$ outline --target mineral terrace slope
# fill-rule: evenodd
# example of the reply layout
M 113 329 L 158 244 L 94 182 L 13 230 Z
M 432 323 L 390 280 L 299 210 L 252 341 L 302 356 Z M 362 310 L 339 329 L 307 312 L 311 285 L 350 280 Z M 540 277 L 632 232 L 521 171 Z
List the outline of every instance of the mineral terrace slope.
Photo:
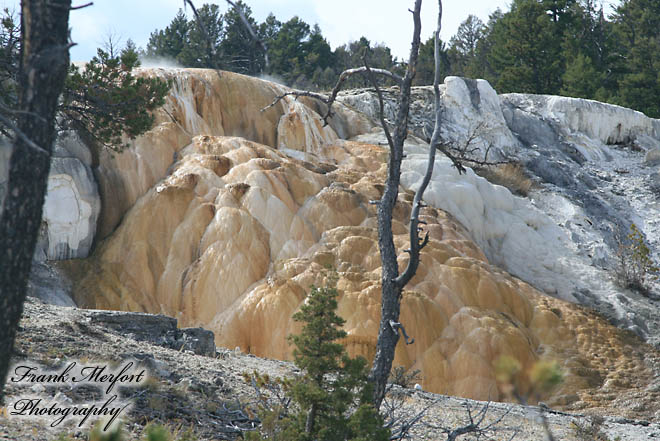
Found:
M 177 317 L 184 326 L 202 326 L 215 332 L 218 344 L 268 358 L 289 359 L 291 354 L 286 337 L 298 329 L 291 318 L 311 285 L 325 285 L 327 266 L 335 269 L 339 278 L 339 314 L 346 319 L 347 346 L 351 354 L 373 357 L 380 310 L 380 263 L 377 250 L 375 207 L 368 202 L 379 198 L 386 169 L 384 147 L 350 141 L 338 141 L 324 146 L 324 158 L 307 152 L 305 161 L 292 158 L 275 149 L 239 138 L 202 136 L 184 149 L 168 177 L 151 189 L 130 209 L 116 232 L 103 242 L 89 260 L 67 264 L 75 282 L 76 300 L 80 306 L 161 313 Z M 539 359 L 556 359 L 566 372 L 566 382 L 550 397 L 546 397 L 550 404 L 576 409 L 606 406 L 613 395 L 645 390 L 643 400 L 653 407 L 658 396 L 648 388 L 655 382 L 651 361 L 658 355 L 643 344 L 582 307 L 548 297 L 491 265 L 459 223 L 444 212 L 429 207 L 422 213 L 432 240 L 422 255 L 420 270 L 407 288 L 402 301 L 402 321 L 416 341 L 412 346 L 399 345 L 394 364 L 422 371 L 425 390 L 479 399 L 504 399 L 495 378 L 493 363 L 503 354 L 518 359 L 526 371 Z M 403 191 L 395 211 L 394 232 L 401 266 L 406 262 L 407 221 L 412 193 Z M 527 381 L 520 375 L 523 390 Z

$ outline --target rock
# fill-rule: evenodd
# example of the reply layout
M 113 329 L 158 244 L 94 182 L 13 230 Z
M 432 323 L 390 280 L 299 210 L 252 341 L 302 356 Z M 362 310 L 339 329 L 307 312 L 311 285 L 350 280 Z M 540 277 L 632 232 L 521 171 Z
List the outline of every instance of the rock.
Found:
M 638 137 L 649 136 L 657 140 L 660 136 L 660 120 L 656 120 L 646 117 L 643 113 L 618 106 L 585 99 L 543 95 L 535 95 L 512 93 L 499 96 L 504 105 L 514 107 L 535 115 L 543 120 L 557 124 L 568 137 L 573 133 L 576 144 L 586 157 L 593 159 L 601 157 L 602 153 L 598 145 L 586 143 L 582 145 L 581 141 L 595 140 L 604 145 L 631 144 Z
M 94 311 L 88 314 L 91 322 L 103 325 L 123 335 L 127 335 L 138 341 L 144 341 L 161 346 L 178 350 L 188 350 L 198 355 L 215 356 L 215 346 L 213 332 L 200 328 L 177 329 L 177 319 L 159 314 L 134 313 L 115 311 Z
M 646 152 L 645 156 L 644 161 L 646 165 L 656 165 L 660 164 L 660 148 L 656 148 Z
M 503 115 L 499 99 L 494 89 L 484 80 L 473 80 L 449 75 L 441 86 L 441 97 L 443 108 L 443 116 L 442 135 L 445 141 L 463 146 L 472 137 L 470 148 L 476 148 L 483 153 L 490 147 L 489 158 L 498 158 L 519 144 L 509 129 Z M 410 131 L 418 137 L 428 142 L 432 132 L 434 120 L 433 90 L 431 86 L 423 86 L 412 89 L 409 119 Z M 337 99 L 366 114 L 377 122 L 379 118 L 379 106 L 376 93 L 369 90 L 362 90 L 342 92 Z M 397 89 L 384 89 L 384 114 L 387 121 L 394 122 L 397 107 L 396 100 Z
M 70 306 L 75 307 L 76 305 L 71 296 L 72 290 L 71 282 L 65 274 L 55 267 L 43 262 L 33 261 L 28 283 L 28 296 L 34 297 L 39 299 L 45 303 L 61 306 Z
M 310 162 L 292 158 L 270 147 L 234 137 L 199 136 L 184 150 L 169 176 L 144 195 L 128 213 L 113 235 L 102 243 L 88 262 L 94 269 L 81 272 L 75 286 L 86 307 L 143 310 L 176 316 L 182 326 L 201 326 L 214 332 L 218 345 L 262 357 L 291 359 L 291 348 L 286 337 L 300 329 L 291 317 L 304 300 L 310 285 L 322 286 L 327 282 L 324 267 L 336 268 L 340 293 L 338 314 L 346 320 L 346 346 L 351 355 L 373 356 L 380 308 L 380 259 L 378 255 L 376 210 L 368 201 L 378 197 L 385 169 L 386 148 L 363 142 L 338 140 L 323 147 L 323 161 L 332 161 L 333 167 L 327 168 L 314 152 L 305 152 Z M 403 295 L 401 319 L 416 344 L 398 348 L 394 364 L 422 371 L 423 389 L 485 399 L 500 397 L 492 362 L 504 354 L 516 357 L 527 370 L 536 361 L 541 347 L 566 366 L 579 366 L 590 353 L 614 342 L 586 340 L 576 349 L 573 336 L 586 321 L 605 335 L 607 323 L 595 321 L 572 307 L 544 297 L 533 288 L 492 267 L 469 233 L 450 214 L 428 207 L 423 216 L 432 238 L 424 252 L 417 274 Z M 471 227 L 482 222 L 494 249 L 506 227 L 510 228 L 510 241 L 521 249 L 538 233 L 550 242 L 553 223 L 521 202 L 502 187 L 492 185 L 470 171 L 468 179 L 452 177 L 451 167 L 439 160 L 437 178 L 429 194 L 437 194 L 449 182 L 448 198 L 466 210 L 461 220 Z M 403 264 L 412 193 L 402 190 L 394 221 L 395 242 Z M 423 142 L 408 144 L 405 174 L 413 185 Z M 590 382 L 576 367 L 559 395 Z M 157 328 L 144 332 L 129 328 L 123 331 L 139 335 L 168 335 Z M 522 242 L 513 241 L 515 231 L 525 228 Z M 539 259 L 531 247 L 522 259 Z M 582 314 L 575 322 L 564 322 L 558 315 L 569 317 Z M 170 318 L 166 329 L 173 330 L 175 320 Z
M 96 222 L 100 212 L 101 204 L 95 180 L 91 168 L 91 153 L 75 134 L 64 132 L 54 144 L 46 197 L 44 205 L 42 223 L 34 256 L 35 261 L 56 260 L 87 257 L 92 245 L 96 229 Z M 0 214 L 2 210 L 8 177 L 11 148 L 4 139 L 0 139 Z
M 159 312 L 178 317 L 182 326 L 202 326 L 213 331 L 219 345 L 254 355 L 284 359 L 292 357 L 286 337 L 300 328 L 290 317 L 303 302 L 310 285 L 323 286 L 328 280 L 323 268 L 334 268 L 338 275 L 339 313 L 346 321 L 346 346 L 351 354 L 373 358 L 380 307 L 380 261 L 378 253 L 376 209 L 369 201 L 380 198 L 386 169 L 382 132 L 365 132 L 347 141 L 337 139 L 349 129 L 318 127 L 319 107 L 286 101 L 258 117 L 237 108 L 225 109 L 217 97 L 240 101 L 239 93 L 224 86 L 245 87 L 251 103 L 271 102 L 274 87 L 231 75 L 183 70 L 170 105 L 180 105 L 174 118 L 184 130 L 167 123 L 112 161 L 100 160 L 107 178 L 116 172 L 120 212 L 124 219 L 76 275 L 76 297 L 87 307 Z M 618 158 L 619 152 L 599 139 L 606 132 L 575 132 L 587 128 L 578 120 L 564 126 L 547 109 L 563 109 L 567 104 L 593 106 L 574 101 L 559 104 L 546 97 L 526 96 L 503 103 L 486 82 L 449 78 L 443 90 L 448 109 L 446 137 L 463 143 L 483 120 L 492 126 L 480 139 L 480 149 L 495 141 L 501 153 L 516 153 L 521 162 L 551 169 L 531 200 L 514 197 L 506 188 L 491 184 L 470 170 L 460 177 L 446 160 L 438 158 L 423 217 L 431 237 L 416 276 L 403 294 L 401 319 L 417 344 L 398 348 L 394 364 L 422 371 L 424 389 L 486 399 L 500 395 L 492 364 L 501 354 L 517 358 L 526 371 L 540 358 L 555 358 L 571 372 L 556 398 L 586 388 L 611 369 L 628 369 L 594 356 L 614 346 L 617 354 L 629 354 L 630 346 L 613 335 L 616 331 L 607 322 L 579 308 L 544 296 L 531 286 L 501 271 L 501 267 L 552 295 L 620 313 L 608 300 L 608 275 L 591 264 L 592 244 L 610 244 L 606 227 L 629 221 L 626 200 L 600 195 L 602 180 L 592 173 L 591 163 Z M 400 196 L 394 215 L 393 231 L 397 251 L 407 248 L 411 192 L 420 182 L 428 147 L 424 140 L 428 119 L 430 88 L 416 89 L 411 120 L 418 136 L 408 136 Z M 374 95 L 367 90 L 342 98 L 348 103 L 373 109 Z M 241 126 L 239 118 L 220 118 L 224 112 L 235 112 L 252 122 Z M 516 118 L 524 135 L 516 136 L 506 123 Z M 388 89 L 386 115 L 392 115 L 392 91 Z M 188 137 L 194 131 L 209 131 L 207 135 Z M 228 128 L 251 139 L 228 135 Z M 623 312 L 622 327 L 632 325 Z M 632 133 L 634 114 L 625 129 Z M 400 265 L 408 258 L 401 250 Z M 593 369 L 583 370 L 588 360 Z
M 181 328 L 182 335 L 181 338 L 186 349 L 191 351 L 198 355 L 215 356 L 216 349 L 213 332 L 202 328 Z
M 87 257 L 93 243 L 96 227 L 96 222 L 100 211 L 101 205 L 95 181 L 90 168 L 77 158 L 67 157 L 53 157 L 51 163 L 51 169 L 48 180 L 48 188 L 43 210 L 42 249 L 36 251 L 37 256 L 41 250 L 48 260 L 60 260 Z
M 195 136 L 204 135 L 239 136 L 274 148 L 284 143 L 288 148 L 301 150 L 305 144 L 312 151 L 318 151 L 321 143 L 336 136 L 349 137 L 369 130 L 372 126 L 366 118 L 340 104 L 333 108 L 335 115 L 330 121 L 330 127 L 319 127 L 319 113 L 324 110 L 313 100 L 288 97 L 276 105 L 262 112 L 276 97 L 288 89 L 276 83 L 230 72 L 222 72 L 206 69 L 173 69 L 146 68 L 138 70 L 144 76 L 158 76 L 174 83 L 164 106 L 155 112 L 156 124 L 148 133 L 128 142 L 129 146 L 121 153 L 101 152 L 95 172 L 103 205 L 98 227 L 99 239 L 105 238 L 114 230 L 128 209 L 156 183 L 167 176 L 168 170 L 181 150 L 190 144 Z M 317 121 L 310 126 L 301 122 Z

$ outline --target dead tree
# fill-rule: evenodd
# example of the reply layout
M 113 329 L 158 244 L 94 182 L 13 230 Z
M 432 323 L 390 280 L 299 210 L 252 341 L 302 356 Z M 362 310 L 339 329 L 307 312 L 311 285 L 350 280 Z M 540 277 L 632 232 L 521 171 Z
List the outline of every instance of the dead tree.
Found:
M 435 38 L 435 69 L 434 86 L 435 124 L 431 139 L 426 173 L 420 186 L 415 193 L 409 226 L 410 246 L 406 251 L 409 255 L 409 261 L 403 272 L 399 271 L 392 229 L 392 220 L 394 207 L 398 198 L 404 143 L 408 135 L 408 118 L 411 96 L 411 87 L 416 71 L 420 43 L 421 21 L 421 0 L 416 0 L 412 11 L 414 26 L 411 49 L 406 72 L 403 78 L 383 69 L 371 69 L 365 61 L 365 66 L 344 71 L 340 76 L 338 81 L 330 96 L 306 91 L 291 91 L 277 97 L 269 107 L 274 105 L 286 96 L 304 96 L 318 99 L 327 105 L 327 112 L 323 118 L 326 125 L 332 114 L 331 108 L 342 85 L 347 78 L 356 74 L 366 75 L 370 80 L 378 95 L 380 109 L 379 116 L 389 147 L 388 173 L 383 194 L 380 200 L 375 202 L 378 206 L 378 240 L 382 266 L 381 283 L 382 283 L 381 316 L 375 356 L 369 378 L 374 387 L 373 404 L 379 409 L 385 395 L 387 382 L 392 366 L 396 346 L 399 340 L 399 330 L 404 336 L 407 344 L 413 343 L 408 339 L 404 326 L 399 322 L 400 308 L 403 289 L 415 274 L 419 265 L 421 251 L 428 242 L 428 233 L 420 237 L 423 223 L 419 218 L 420 212 L 424 205 L 422 198 L 431 178 L 435 159 L 435 150 L 441 148 L 440 132 L 441 120 L 439 33 L 441 29 L 442 1 L 438 0 L 439 11 Z M 395 80 L 399 87 L 398 107 L 392 133 L 384 117 L 384 105 L 382 92 L 376 80 L 376 75 L 383 76 Z M 460 172 L 465 171 L 459 161 L 454 163 Z
M 50 165 L 52 143 L 55 138 L 54 121 L 57 104 L 66 76 L 69 63 L 68 22 L 71 0 L 21 0 L 22 15 L 20 65 L 18 75 L 18 98 L 17 123 L 3 116 L 1 122 L 13 137 L 12 153 L 9 165 L 9 176 L 6 194 L 0 219 L 0 401 L 3 395 L 4 385 L 12 353 L 17 327 L 22 313 L 33 254 L 40 225 Z
M 383 103 L 382 94 L 376 83 L 372 80 L 379 97 L 381 123 L 386 134 L 390 150 L 387 179 L 383 195 L 378 205 L 378 226 L 379 244 L 382 266 L 382 282 L 381 319 L 375 357 L 369 377 L 374 385 L 374 405 L 379 408 L 385 395 L 386 385 L 394 357 L 395 349 L 399 339 L 398 328 L 402 290 L 415 274 L 419 264 L 420 252 L 428 242 L 428 231 L 421 240 L 419 214 L 424 205 L 422 199 L 431 178 L 435 159 L 435 152 L 440 139 L 441 105 L 439 86 L 440 76 L 439 34 L 441 29 L 442 1 L 438 0 L 439 11 L 436 31 L 434 35 L 435 45 L 435 67 L 434 86 L 435 125 L 431 139 L 426 173 L 414 197 L 409 227 L 410 247 L 407 251 L 410 257 L 406 268 L 400 274 L 397 261 L 397 251 L 394 245 L 392 227 L 392 214 L 398 195 L 404 142 L 407 136 L 408 116 L 412 81 L 415 75 L 420 41 L 421 22 L 420 18 L 421 0 L 416 0 L 413 12 L 414 28 L 412 44 L 407 70 L 400 89 L 399 106 L 395 120 L 394 134 L 390 134 L 383 116 Z
M 491 402 L 486 403 L 480 407 L 478 405 L 475 414 L 473 406 L 468 399 L 464 404 L 467 418 L 464 424 L 458 427 L 450 427 L 426 423 L 424 425 L 438 433 L 444 433 L 447 437 L 447 441 L 455 441 L 463 435 L 470 435 L 480 439 L 483 437 L 488 439 L 497 434 L 510 433 L 509 441 L 513 440 L 519 434 L 519 427 L 510 427 L 502 424 L 503 420 L 508 416 L 512 408 L 510 407 L 498 417 L 488 420 L 487 417 Z

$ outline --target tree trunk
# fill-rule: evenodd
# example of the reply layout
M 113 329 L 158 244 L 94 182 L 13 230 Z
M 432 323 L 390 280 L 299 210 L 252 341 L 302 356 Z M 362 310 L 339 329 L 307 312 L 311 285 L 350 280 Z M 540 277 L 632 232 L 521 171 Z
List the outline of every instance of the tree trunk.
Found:
M 8 187 L 0 220 L 0 401 L 3 396 L 5 383 L 12 353 L 16 331 L 22 312 L 33 254 L 40 225 L 50 165 L 50 152 L 55 136 L 54 121 L 57 104 L 66 76 L 69 62 L 68 45 L 68 18 L 72 0 L 22 0 L 22 43 L 18 80 L 20 112 L 9 167 Z
M 420 15 L 422 0 L 416 0 L 413 13 L 414 27 L 412 44 L 407 72 L 401 84 L 399 106 L 397 112 L 393 137 L 388 137 L 390 152 L 387 179 L 384 192 L 379 204 L 378 215 L 378 224 L 379 246 L 382 264 L 381 317 L 375 357 L 369 377 L 374 386 L 374 406 L 378 410 L 384 398 L 387 383 L 399 337 L 397 330 L 393 329 L 390 323 L 399 321 L 401 294 L 404 286 L 414 274 L 415 267 L 410 276 L 402 280 L 399 274 L 396 248 L 393 241 L 392 222 L 392 213 L 398 197 L 404 142 L 407 136 L 407 128 L 411 86 L 415 75 L 420 41 L 421 22 Z

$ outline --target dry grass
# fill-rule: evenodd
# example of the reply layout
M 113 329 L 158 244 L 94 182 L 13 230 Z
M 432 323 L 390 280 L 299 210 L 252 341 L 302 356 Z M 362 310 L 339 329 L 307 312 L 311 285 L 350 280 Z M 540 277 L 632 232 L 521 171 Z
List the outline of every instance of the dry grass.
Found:
M 475 172 L 489 181 L 494 184 L 503 186 L 507 188 L 513 193 L 520 196 L 527 197 L 533 186 L 533 182 L 526 176 L 523 165 L 519 163 L 508 163 L 480 168 L 475 170 Z

